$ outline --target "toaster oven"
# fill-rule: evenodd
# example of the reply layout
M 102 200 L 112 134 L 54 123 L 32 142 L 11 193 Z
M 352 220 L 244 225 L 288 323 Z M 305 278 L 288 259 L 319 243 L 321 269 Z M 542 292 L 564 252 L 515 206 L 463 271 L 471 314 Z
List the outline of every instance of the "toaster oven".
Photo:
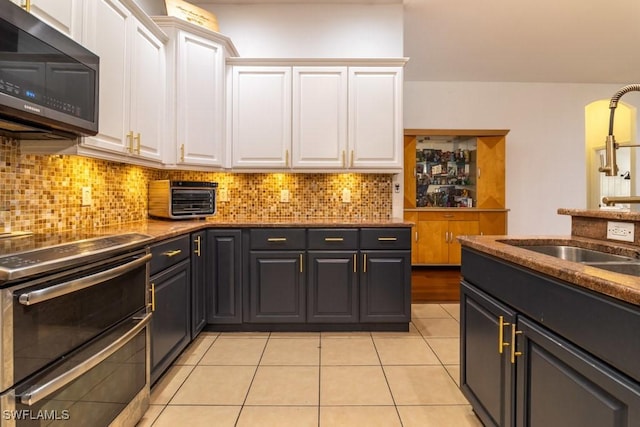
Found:
M 149 183 L 148 202 L 148 212 L 151 217 L 174 219 L 184 219 L 203 218 L 215 214 L 216 210 L 216 195 L 217 183 L 213 182 L 186 181 L 156 180 Z

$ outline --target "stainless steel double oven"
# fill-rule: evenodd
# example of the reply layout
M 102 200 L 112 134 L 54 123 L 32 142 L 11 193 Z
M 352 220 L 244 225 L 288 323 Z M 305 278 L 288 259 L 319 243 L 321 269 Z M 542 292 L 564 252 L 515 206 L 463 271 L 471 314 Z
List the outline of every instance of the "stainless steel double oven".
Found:
M 149 240 L 148 236 L 137 234 L 116 235 L 52 245 L 28 243 L 33 236 L 0 243 L 0 389 L 0 426 L 100 426 L 115 425 L 134 426 L 149 405 L 149 322 L 151 314 L 148 287 L 150 254 L 144 243 Z M 30 249 L 20 251 L 22 243 Z

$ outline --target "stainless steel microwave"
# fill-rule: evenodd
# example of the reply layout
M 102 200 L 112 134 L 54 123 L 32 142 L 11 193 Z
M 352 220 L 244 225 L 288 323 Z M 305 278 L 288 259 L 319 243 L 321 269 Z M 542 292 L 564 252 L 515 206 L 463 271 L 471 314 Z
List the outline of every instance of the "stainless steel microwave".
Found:
M 18 139 L 73 139 L 83 135 L 96 135 L 98 128 L 99 57 L 65 35 L 52 28 L 10 1 L 0 1 L 0 134 Z
M 217 183 L 213 182 L 187 181 L 156 180 L 149 183 L 148 209 L 149 216 L 154 217 L 172 219 L 186 219 L 201 218 L 213 215 L 216 211 L 216 195 Z

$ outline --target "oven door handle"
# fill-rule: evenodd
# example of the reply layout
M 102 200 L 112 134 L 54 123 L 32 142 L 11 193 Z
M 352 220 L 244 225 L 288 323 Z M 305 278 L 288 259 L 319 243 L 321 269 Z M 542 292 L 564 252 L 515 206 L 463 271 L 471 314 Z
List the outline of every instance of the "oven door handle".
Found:
M 118 351 L 125 345 L 147 325 L 151 318 L 152 314 L 148 313 L 132 328 L 112 343 L 82 363 L 67 371 L 63 374 L 41 385 L 35 385 L 22 394 L 15 397 L 23 404 L 28 406 L 32 406 L 53 393 L 80 377 Z
M 32 305 L 81 290 L 86 288 L 109 280 L 124 274 L 148 262 L 152 257 L 151 253 L 146 255 L 135 260 L 117 267 L 91 275 L 42 289 L 21 294 L 18 299 L 19 303 L 26 306 Z

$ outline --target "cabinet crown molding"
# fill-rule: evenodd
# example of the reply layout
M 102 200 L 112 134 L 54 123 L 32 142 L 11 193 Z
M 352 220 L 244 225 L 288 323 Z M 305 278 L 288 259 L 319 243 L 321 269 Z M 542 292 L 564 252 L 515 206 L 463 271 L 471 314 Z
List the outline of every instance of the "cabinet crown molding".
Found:
M 226 60 L 227 65 L 253 65 L 276 66 L 384 66 L 403 67 L 408 62 L 409 58 L 404 57 L 398 58 L 251 58 L 231 57 Z

